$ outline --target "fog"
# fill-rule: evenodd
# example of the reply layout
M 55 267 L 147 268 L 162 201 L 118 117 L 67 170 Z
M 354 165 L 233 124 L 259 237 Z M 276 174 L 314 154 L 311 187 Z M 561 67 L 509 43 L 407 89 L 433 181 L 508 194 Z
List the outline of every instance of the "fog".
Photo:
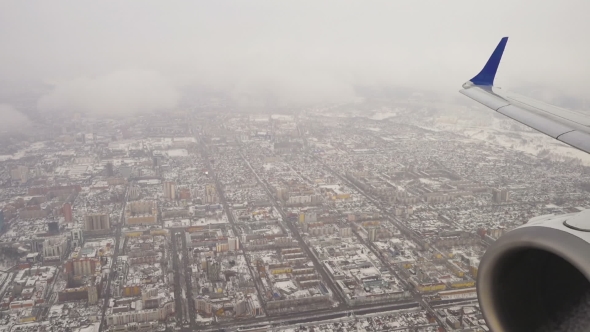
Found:
M 501 37 L 510 36 L 497 81 L 497 85 L 530 91 L 534 86 L 537 96 L 584 98 L 590 75 L 590 45 L 587 33 L 590 29 L 587 13 L 590 5 L 584 1 L 558 2 L 554 1 L 518 2 L 507 0 L 491 2 L 461 1 L 444 2 L 438 1 L 321 1 L 79 1 L 2 1 L 0 5 L 0 88 L 6 87 L 19 92 L 34 83 L 47 84 L 47 88 L 36 104 L 39 111 L 68 111 L 92 114 L 130 114 L 140 111 L 175 108 L 186 92 L 204 89 L 225 94 L 239 106 L 276 105 L 306 105 L 321 103 L 356 101 L 362 97 L 357 87 L 390 88 L 401 87 L 434 92 L 441 98 L 456 98 L 461 85 L 480 70 Z M 10 94 L 4 93 L 0 101 L 9 102 Z
M 89 78 L 79 78 L 54 84 L 53 90 L 39 99 L 38 106 L 39 110 L 47 111 L 73 110 L 92 115 L 117 115 L 125 113 L 136 113 L 140 111 L 151 111 L 174 108 L 178 103 L 179 94 L 173 86 L 164 78 L 156 72 L 137 70 L 122 71 L 112 72 L 106 75 Z
M 18 131 L 21 126 L 28 125 L 30 122 L 28 118 L 23 114 L 12 106 L 7 104 L 0 104 L 0 132 L 11 132 Z

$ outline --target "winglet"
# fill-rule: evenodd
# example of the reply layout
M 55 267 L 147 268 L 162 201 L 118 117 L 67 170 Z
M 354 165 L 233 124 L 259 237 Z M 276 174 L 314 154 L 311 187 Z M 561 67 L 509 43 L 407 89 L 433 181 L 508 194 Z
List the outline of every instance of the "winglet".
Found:
M 484 67 L 477 75 L 470 80 L 474 85 L 492 86 L 494 81 L 495 76 L 501 59 L 506 45 L 509 37 L 503 37 L 494 51 Z

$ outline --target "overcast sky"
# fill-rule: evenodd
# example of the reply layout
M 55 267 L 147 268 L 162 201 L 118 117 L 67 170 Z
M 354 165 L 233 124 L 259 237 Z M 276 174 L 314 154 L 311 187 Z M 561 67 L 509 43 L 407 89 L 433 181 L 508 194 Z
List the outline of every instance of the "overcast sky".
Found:
M 345 101 L 357 98 L 354 86 L 402 86 L 436 91 L 454 98 L 461 85 L 480 70 L 502 36 L 510 37 L 497 79 L 498 85 L 505 87 L 524 86 L 536 84 L 581 96 L 586 93 L 590 77 L 590 4 L 587 0 L 571 1 L 538 0 L 534 1 L 497 0 L 493 1 L 238 1 L 82 1 L 0 1 L 0 84 L 17 91 L 31 82 L 44 82 L 54 86 L 54 90 L 41 98 L 37 104 L 40 110 L 76 110 L 97 114 L 114 114 L 145 109 L 174 108 L 185 86 L 200 86 L 226 92 L 236 100 L 271 96 L 281 103 L 304 103 Z

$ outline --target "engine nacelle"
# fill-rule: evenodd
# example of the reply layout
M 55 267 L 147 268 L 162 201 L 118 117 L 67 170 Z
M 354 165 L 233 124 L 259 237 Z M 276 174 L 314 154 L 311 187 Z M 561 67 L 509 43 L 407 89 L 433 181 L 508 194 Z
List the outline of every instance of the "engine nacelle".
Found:
M 491 330 L 496 332 L 507 331 L 590 331 L 590 209 L 581 212 L 557 216 L 543 216 L 531 219 L 528 223 L 507 233 L 490 246 L 480 263 L 477 281 L 477 290 L 480 307 Z

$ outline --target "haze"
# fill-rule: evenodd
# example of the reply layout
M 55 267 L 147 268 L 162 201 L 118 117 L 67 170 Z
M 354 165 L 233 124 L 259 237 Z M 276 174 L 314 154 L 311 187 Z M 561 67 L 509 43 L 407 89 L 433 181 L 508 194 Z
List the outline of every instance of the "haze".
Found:
M 223 332 L 401 331 L 525 331 L 590 329 L 590 157 L 590 2 L 586 0 L 486 1 L 202 0 L 0 0 L 0 331 L 57 331 L 80 332 L 133 331 Z M 569 109 L 545 105 L 536 99 Z
M 1 103 L 11 104 L 15 96 L 30 92 L 30 87 L 44 84 L 43 92 L 35 96 L 37 111 L 69 111 L 93 114 L 132 114 L 143 110 L 173 109 L 188 92 L 201 91 L 220 93 L 232 99 L 238 107 L 263 105 L 269 100 L 279 106 L 360 100 L 359 87 L 402 87 L 438 93 L 439 98 L 454 99 L 461 85 L 479 70 L 501 37 L 506 35 L 511 37 L 497 80 L 499 85 L 520 88 L 543 87 L 542 97 L 564 96 L 583 98 L 589 81 L 588 4 L 584 1 L 537 1 L 532 5 L 523 2 L 425 1 L 403 3 L 390 1 L 296 1 L 195 1 L 143 1 L 3 1 L 0 5 L 0 73 Z M 19 118 L 13 106 L 1 107 L 3 117 Z

